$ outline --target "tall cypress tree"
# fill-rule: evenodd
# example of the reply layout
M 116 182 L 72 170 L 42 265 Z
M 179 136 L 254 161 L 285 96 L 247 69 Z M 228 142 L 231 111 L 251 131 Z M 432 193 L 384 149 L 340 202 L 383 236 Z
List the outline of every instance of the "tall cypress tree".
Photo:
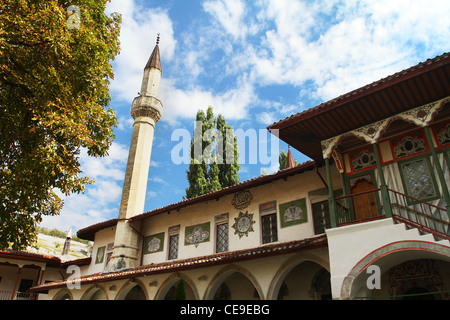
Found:
M 176 285 L 174 293 L 173 300 L 186 300 L 186 293 L 185 282 L 183 278 L 181 276 Z
M 239 159 L 237 141 L 232 127 L 227 123 L 225 118 L 221 114 L 215 119 L 212 108 L 210 105 L 206 112 L 199 110 L 196 117 L 196 127 L 194 131 L 194 136 L 191 141 L 191 159 L 187 177 L 189 182 L 189 186 L 186 190 L 185 200 L 234 185 L 240 182 L 238 174 L 240 167 L 238 160 Z
M 279 157 L 279 170 L 282 170 L 286 168 L 287 166 L 288 154 L 283 150 L 281 150 Z M 298 165 L 298 161 L 294 159 L 295 165 Z
M 222 188 L 228 187 L 236 184 L 240 182 L 239 178 L 238 173 L 240 169 L 239 158 L 239 154 L 236 135 L 235 137 L 233 127 L 227 123 L 225 118 L 220 114 L 217 119 L 217 129 L 221 134 L 223 138 L 222 157 L 219 161 L 219 180 L 221 184 Z

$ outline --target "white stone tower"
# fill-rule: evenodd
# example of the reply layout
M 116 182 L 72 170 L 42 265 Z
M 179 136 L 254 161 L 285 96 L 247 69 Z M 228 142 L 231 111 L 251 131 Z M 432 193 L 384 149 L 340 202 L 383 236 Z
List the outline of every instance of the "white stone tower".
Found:
M 136 230 L 139 226 L 131 226 L 128 220 L 131 217 L 143 213 L 151 155 L 154 132 L 156 122 L 160 119 L 162 111 L 162 104 L 158 99 L 159 88 L 162 71 L 160 62 L 159 43 L 159 33 L 158 35 L 156 45 L 144 69 L 142 84 L 139 95 L 134 99 L 131 109 L 131 114 L 134 120 L 133 129 L 130 147 L 119 212 L 119 219 L 116 228 L 113 253 L 107 266 L 105 272 L 111 272 L 131 268 L 138 266 L 140 251 L 140 236 Z

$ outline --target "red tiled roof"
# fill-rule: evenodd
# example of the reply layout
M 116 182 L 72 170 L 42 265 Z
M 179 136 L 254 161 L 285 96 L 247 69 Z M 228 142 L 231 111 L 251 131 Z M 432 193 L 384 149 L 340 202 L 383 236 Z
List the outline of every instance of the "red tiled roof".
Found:
M 85 265 L 90 265 L 91 257 L 76 259 L 63 262 L 59 257 L 48 255 L 30 252 L 22 251 L 4 250 L 0 250 L 0 258 L 13 259 L 30 261 L 30 265 L 33 262 L 41 262 L 46 263 L 48 267 L 66 268 L 70 265 L 76 265 L 80 266 Z
M 1 250 L 0 253 L 0 258 L 24 260 L 32 262 L 42 262 L 47 264 L 47 266 L 59 267 L 61 264 L 61 259 L 57 257 L 49 255 L 40 254 L 36 253 L 21 251 L 5 250 Z
M 92 257 L 87 257 L 85 258 L 81 258 L 74 260 L 66 261 L 61 264 L 62 269 L 63 268 L 66 268 L 71 265 L 83 266 L 88 265 L 91 263 Z
M 223 264 L 232 263 L 266 257 L 297 252 L 304 250 L 308 250 L 328 246 L 326 234 L 322 234 L 310 238 L 281 243 L 276 243 L 250 249 L 246 249 L 198 257 L 146 265 L 135 268 L 117 272 L 91 274 L 80 278 L 80 285 L 111 281 L 122 279 L 126 279 L 171 272 L 178 272 L 187 270 L 214 266 Z M 41 292 L 64 287 L 67 285 L 67 281 L 58 281 L 37 286 L 30 289 L 29 292 Z
M 116 219 L 112 219 L 95 224 L 89 226 L 85 228 L 81 229 L 77 231 L 77 237 L 81 239 L 87 240 L 94 241 L 95 233 L 103 229 L 114 226 L 116 225 L 119 219 L 115 218 Z

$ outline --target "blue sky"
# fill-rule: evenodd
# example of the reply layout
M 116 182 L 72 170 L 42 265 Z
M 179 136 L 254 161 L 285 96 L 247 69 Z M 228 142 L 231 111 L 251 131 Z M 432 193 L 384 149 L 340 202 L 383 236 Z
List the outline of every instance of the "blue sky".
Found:
M 274 1 L 211 0 L 199 1 L 173 0 L 157 1 L 129 0 L 112 0 L 107 11 L 122 13 L 121 52 L 113 62 L 115 78 L 110 84 L 111 104 L 120 122 L 115 131 L 116 138 L 107 158 L 90 158 L 82 151 L 81 161 L 84 174 L 94 179 L 96 184 L 87 187 L 86 193 L 67 197 L 61 215 L 44 218 L 42 226 L 67 230 L 72 227 L 75 231 L 95 223 L 118 217 L 118 213 L 133 121 L 130 115 L 131 103 L 140 89 L 143 69 L 155 45 L 157 33 L 160 33 L 160 51 L 163 70 L 159 96 L 164 108 L 162 118 L 156 125 L 147 190 L 145 212 L 182 200 L 187 184 L 186 173 L 187 165 L 174 163 L 171 152 L 180 141 L 172 141 L 172 133 L 178 128 L 193 133 L 196 111 L 212 106 L 215 114 L 222 114 L 234 128 L 257 132 L 258 146 L 277 147 L 276 158 L 282 149 L 287 150 L 286 143 L 272 140 L 265 128 L 274 122 L 426 60 L 449 51 L 450 18 L 450 1 L 425 0 L 323 1 L 278 0 Z M 259 176 L 263 168 L 270 173 L 276 171 L 278 163 L 252 163 L 248 157 L 249 146 L 240 144 L 241 152 L 247 154 L 246 159 L 241 159 L 240 181 Z M 294 150 L 294 158 L 300 163 L 309 159 Z

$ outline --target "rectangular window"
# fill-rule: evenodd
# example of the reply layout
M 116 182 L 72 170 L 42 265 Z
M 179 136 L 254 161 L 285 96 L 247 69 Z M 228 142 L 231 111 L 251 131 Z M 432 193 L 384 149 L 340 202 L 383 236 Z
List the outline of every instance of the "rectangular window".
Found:
M 263 244 L 268 243 L 275 242 L 278 240 L 277 231 L 277 220 L 276 213 L 271 214 L 265 215 L 261 217 L 262 225 L 262 238 Z
M 179 236 L 178 234 L 177 234 L 173 234 L 175 235 L 170 235 L 169 240 L 169 250 L 168 259 L 170 260 L 177 259 L 178 257 Z
M 399 163 L 400 170 L 402 177 L 406 194 L 414 198 L 421 200 L 430 200 L 438 198 L 439 195 L 435 179 L 429 159 L 426 156 L 421 158 L 410 161 Z
M 221 223 L 223 224 L 218 224 L 216 227 L 216 252 L 219 253 L 228 251 L 228 223 Z

